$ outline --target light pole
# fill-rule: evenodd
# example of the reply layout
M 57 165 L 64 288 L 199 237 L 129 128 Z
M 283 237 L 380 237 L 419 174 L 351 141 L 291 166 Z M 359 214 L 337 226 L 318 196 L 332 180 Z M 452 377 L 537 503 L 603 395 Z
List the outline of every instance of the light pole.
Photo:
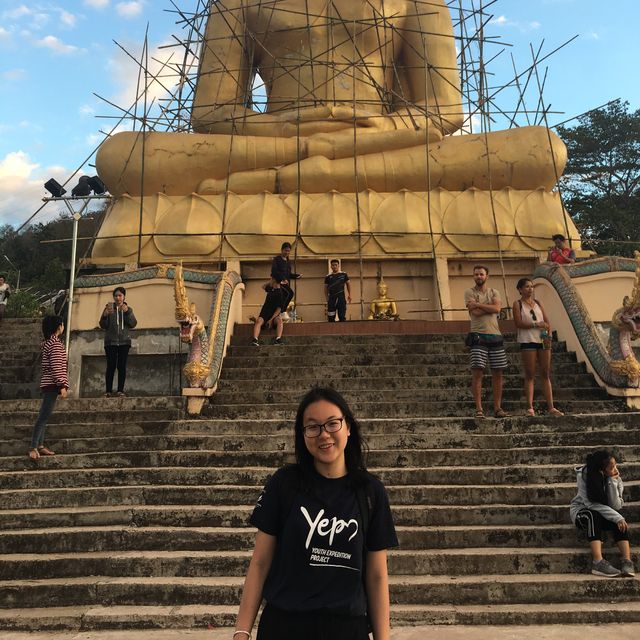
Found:
M 75 196 L 67 197 L 63 196 L 47 198 L 43 198 L 43 202 L 60 201 L 64 202 L 73 218 L 73 230 L 69 288 L 67 318 L 65 325 L 66 329 L 65 348 L 68 354 L 69 350 L 71 327 L 71 323 L 76 265 L 76 260 L 78 229 L 78 224 L 83 214 L 92 200 L 101 199 L 110 199 L 111 195 L 99 194 L 101 195 L 81 196 Z M 70 201 L 79 201 L 83 204 L 77 212 L 73 207 Z
M 13 268 L 17 273 L 16 291 L 19 290 L 20 284 L 20 269 L 17 268 L 14 263 L 10 260 L 6 254 L 2 254 L 5 259 Z

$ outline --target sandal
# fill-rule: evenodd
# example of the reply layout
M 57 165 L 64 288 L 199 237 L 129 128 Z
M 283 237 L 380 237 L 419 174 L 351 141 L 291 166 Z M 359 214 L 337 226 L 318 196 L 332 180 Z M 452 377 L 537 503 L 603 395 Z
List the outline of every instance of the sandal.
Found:
M 494 416 L 496 418 L 503 418 L 508 417 L 509 414 L 506 412 L 501 408 L 500 408 L 496 410 L 495 409 Z
M 51 451 L 51 450 L 44 446 L 39 446 L 37 452 L 40 456 L 51 456 L 55 455 L 55 452 Z
M 37 449 L 30 449 L 28 453 L 28 456 L 31 460 L 35 461 L 39 459 L 40 455 Z
M 552 416 L 559 417 L 564 416 L 564 413 L 554 407 L 548 411 L 548 414 Z
M 484 411 L 481 409 L 477 409 L 475 412 L 475 418 L 484 418 Z
M 535 417 L 535 410 L 532 408 L 530 408 L 526 410 L 525 415 L 529 417 Z

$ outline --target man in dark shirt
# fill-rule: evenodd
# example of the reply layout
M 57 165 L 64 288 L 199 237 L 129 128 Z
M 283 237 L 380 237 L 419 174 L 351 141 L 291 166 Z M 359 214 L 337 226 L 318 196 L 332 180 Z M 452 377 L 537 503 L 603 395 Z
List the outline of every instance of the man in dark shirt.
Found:
M 250 343 L 251 346 L 260 346 L 259 337 L 262 327 L 272 328 L 276 327 L 276 336 L 273 341 L 273 345 L 282 345 L 283 323 L 281 313 L 284 309 L 283 302 L 285 294 L 282 288 L 277 282 L 273 282 L 264 286 L 267 293 L 264 303 L 260 311 L 259 316 L 255 319 L 253 331 L 253 337 Z
M 286 297 L 283 301 L 282 311 L 286 310 L 294 295 L 290 285 L 290 280 L 301 278 L 301 275 L 291 271 L 291 264 L 289 258 L 292 249 L 290 242 L 284 242 L 281 247 L 281 254 L 272 258 L 271 276 L 275 282 L 279 283 Z
M 338 259 L 334 259 L 330 261 L 331 273 L 326 276 L 324 283 L 324 290 L 327 303 L 327 317 L 329 322 L 334 322 L 337 314 L 341 322 L 346 321 L 346 304 L 351 302 L 350 282 L 348 274 L 339 269 L 340 265 Z M 347 291 L 347 295 L 345 299 L 345 286 Z

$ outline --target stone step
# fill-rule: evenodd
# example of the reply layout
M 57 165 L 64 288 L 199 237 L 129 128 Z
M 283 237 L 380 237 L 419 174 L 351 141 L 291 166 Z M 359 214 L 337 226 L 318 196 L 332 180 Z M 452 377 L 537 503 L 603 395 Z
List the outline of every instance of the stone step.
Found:
M 331 383 L 335 388 L 340 389 L 342 381 L 350 381 L 356 378 L 376 379 L 387 378 L 392 370 L 395 378 L 410 377 L 441 377 L 451 375 L 467 375 L 470 383 L 469 363 L 468 359 L 452 368 L 452 364 L 428 364 L 392 367 L 384 363 L 377 365 L 358 365 L 338 358 L 330 367 L 303 366 L 302 371 L 305 378 L 319 379 L 325 384 Z M 282 373 L 282 377 L 276 378 L 273 373 L 281 367 L 262 366 L 262 363 L 250 365 L 244 360 L 234 368 L 223 367 L 221 374 L 221 381 L 240 379 L 257 381 L 293 378 L 292 371 L 300 371 L 301 367 L 288 365 Z M 554 360 L 552 370 L 555 379 L 568 375 L 574 375 L 587 372 L 584 363 L 570 362 L 558 362 Z M 520 375 L 521 369 L 519 362 L 514 358 L 510 365 L 505 371 L 505 375 Z M 330 381 L 327 376 L 327 370 L 331 371 Z M 309 388 L 316 385 L 312 383 Z M 487 372 L 486 377 L 491 377 Z
M 453 374 L 440 376 L 414 377 L 357 378 L 341 380 L 338 386 L 333 378 L 328 381 L 326 376 L 308 377 L 297 377 L 287 380 L 287 389 L 301 394 L 315 386 L 332 386 L 339 387 L 340 392 L 345 394 L 375 389 L 381 392 L 405 389 L 417 389 L 470 388 L 470 376 L 467 370 L 457 375 Z M 282 384 L 281 380 L 266 379 L 254 380 L 249 379 L 227 379 L 221 380 L 218 386 L 218 391 L 243 393 L 250 387 L 254 392 L 271 392 L 281 390 Z M 552 375 L 552 381 L 556 389 L 564 387 L 597 388 L 597 384 L 591 374 L 583 373 L 562 375 Z M 522 386 L 523 379 L 521 371 L 511 371 L 503 377 L 505 386 Z
M 36 575 L 38 579 L 75 578 L 90 575 L 100 575 L 112 577 L 179 576 L 188 577 L 245 576 L 252 551 L 176 550 L 130 551 L 118 549 L 105 551 L 58 553 L 51 551 L 40 553 L 5 554 L 0 559 L 0 572 L 4 580 L 33 580 Z M 500 574 L 534 574 L 542 570 L 553 573 L 589 573 L 592 558 L 587 548 L 539 547 L 495 547 L 491 548 L 481 547 L 458 549 L 392 550 L 387 553 L 390 575 L 449 575 Z M 610 558 L 614 564 L 619 564 L 619 558 Z M 637 561 L 637 553 L 631 558 Z
M 325 345 L 329 346 L 339 344 L 346 345 L 372 345 L 376 347 L 381 346 L 420 342 L 455 344 L 463 344 L 467 333 L 443 333 L 425 334 L 403 333 L 399 332 L 392 334 L 355 334 L 329 335 L 293 335 L 290 330 L 285 337 L 286 346 Z M 231 347 L 245 347 L 252 335 L 251 331 L 242 332 L 243 327 L 236 325 L 234 334 L 231 339 Z M 505 341 L 515 341 L 516 333 L 503 333 Z M 267 342 L 273 337 L 273 332 L 269 332 L 265 334 Z
M 428 576 L 390 576 L 390 598 L 394 604 L 417 605 L 448 605 L 453 602 L 460 605 L 532 604 L 566 602 L 602 602 L 608 600 L 637 602 L 640 596 L 640 580 L 634 579 L 604 580 L 592 575 L 542 574 L 523 574 L 519 575 Z M 216 603 L 220 605 L 238 605 L 243 578 L 234 576 L 218 577 L 122 577 L 92 576 L 90 577 L 0 582 L 0 609 L 40 607 L 45 597 L 48 606 L 55 607 L 70 605 L 112 605 L 173 606 Z
M 196 450 L 168 451 L 110 451 L 102 453 L 67 454 L 58 448 L 55 456 L 41 458 L 35 463 L 24 455 L 24 442 L 19 456 L 1 458 L 4 473 L 12 471 L 33 471 L 35 466 L 39 471 L 141 468 L 149 467 L 160 468 L 214 468 L 265 467 L 264 472 L 270 473 L 274 467 L 293 461 L 293 448 L 291 438 L 272 436 L 257 444 L 263 447 L 259 450 L 253 449 L 250 442 L 243 443 L 238 439 L 227 438 L 220 449 L 200 448 Z M 450 448 L 446 446 L 438 447 L 438 437 L 418 438 L 414 436 L 395 437 L 385 436 L 370 436 L 367 441 L 371 449 L 367 457 L 368 464 L 377 474 L 390 475 L 386 467 L 440 467 L 471 468 L 485 474 L 488 482 L 496 478 L 486 469 L 520 466 L 547 470 L 547 465 L 558 465 L 562 471 L 573 473 L 573 466 L 567 466 L 566 460 L 583 460 L 592 449 L 593 445 L 579 447 L 571 446 L 525 447 L 513 449 L 481 449 L 483 460 L 500 459 L 499 467 L 478 464 L 479 450 L 475 448 Z M 633 477 L 640 469 L 640 446 L 616 445 L 616 453 L 626 477 Z M 429 468 L 419 471 L 429 474 Z
M 273 464 L 280 466 L 295 460 L 293 455 L 274 451 L 261 453 L 234 453 L 232 460 L 226 452 L 206 453 L 195 463 L 210 462 L 205 466 L 155 466 L 150 458 L 148 467 L 120 467 L 119 454 L 110 454 L 112 467 L 64 468 L 40 468 L 24 458 L 18 458 L 19 463 L 27 462 L 39 468 L 27 471 L 0 472 L 0 485 L 3 491 L 26 489 L 55 488 L 65 489 L 74 487 L 179 484 L 189 486 L 234 484 L 262 487 L 274 471 Z M 486 484 L 495 486 L 517 484 L 523 485 L 568 483 L 575 479 L 574 467 L 564 464 L 545 464 L 527 465 L 517 462 L 507 467 L 492 465 L 490 454 L 484 466 L 456 466 L 448 461 L 446 451 L 417 451 L 405 450 L 391 452 L 373 451 L 369 457 L 371 471 L 381 479 L 385 485 L 455 485 L 462 486 Z M 621 469 L 630 477 L 640 477 L 640 461 L 635 446 L 628 455 L 633 456 Z M 506 456 L 502 450 L 496 450 L 496 461 Z M 471 462 L 475 461 L 478 452 L 472 451 Z M 65 456 L 55 457 L 62 461 Z M 255 466 L 261 463 L 268 466 Z
M 341 367 L 348 361 L 351 367 L 356 367 L 366 370 L 370 367 L 386 367 L 387 373 L 391 367 L 406 368 L 433 365 L 459 366 L 461 371 L 468 370 L 469 366 L 469 354 L 464 352 L 458 353 L 449 350 L 439 354 L 416 354 L 390 355 L 380 354 L 375 350 L 371 350 L 367 353 L 346 358 L 344 355 L 335 355 L 311 354 L 300 356 L 290 355 L 286 352 L 277 351 L 282 347 L 274 346 L 269 348 L 280 355 L 267 360 L 259 355 L 236 357 L 226 356 L 223 363 L 223 368 L 228 369 L 240 368 L 244 369 L 263 368 L 268 365 L 269 370 L 287 369 L 289 378 L 292 369 L 297 370 L 301 368 L 308 371 L 313 369 Z M 567 352 L 554 354 L 553 364 L 577 364 L 575 354 Z M 511 366 L 520 367 L 520 358 L 518 354 L 511 354 Z
M 41 398 L 39 382 L 6 382 L 0 383 L 0 402 L 16 398 Z
M 74 454 L 98 454 L 110 452 L 135 452 L 142 457 L 170 451 L 176 455 L 180 452 L 224 451 L 229 452 L 293 451 L 294 444 L 290 433 L 277 432 L 267 435 L 164 435 L 170 428 L 158 428 L 158 435 L 120 435 L 109 437 L 81 438 L 57 438 L 57 430 L 47 431 L 47 443 L 60 455 L 66 455 L 65 460 L 58 457 L 41 459 L 37 464 L 39 468 L 59 468 L 63 466 L 87 466 L 93 459 L 84 464 L 69 458 Z M 579 460 L 580 452 L 617 442 L 617 447 L 636 444 L 639 438 L 633 430 L 602 429 L 592 432 L 572 432 L 517 434 L 482 434 L 429 432 L 405 433 L 394 435 L 390 433 L 362 433 L 370 450 L 395 449 L 399 448 L 416 449 L 436 448 L 441 449 L 503 450 L 536 448 L 541 449 L 550 456 L 559 455 L 558 448 L 570 454 L 566 459 Z M 0 450 L 7 456 L 20 456 L 20 460 L 9 460 L 5 457 L 2 463 L 8 469 L 32 469 L 32 462 L 22 459 L 25 453 L 25 444 L 31 433 L 31 427 L 11 428 L 12 440 L 0 440 Z M 545 462 L 562 461 L 546 456 Z
M 224 551 L 251 550 L 255 539 L 255 531 L 246 527 L 155 527 L 96 526 L 92 527 L 53 527 L 42 529 L 0 531 L 0 554 L 35 554 L 45 549 L 49 553 L 108 551 L 152 551 L 207 550 Z M 572 524 L 554 525 L 504 526 L 471 525 L 451 526 L 396 527 L 401 550 L 454 549 L 484 547 L 488 556 L 496 544 L 515 548 L 551 546 L 573 548 L 577 545 L 576 529 Z M 633 530 L 631 540 L 633 544 L 640 539 L 640 535 Z
M 351 402 L 350 406 L 355 415 L 395 418 L 413 417 L 417 415 L 428 416 L 474 416 L 475 406 L 469 395 L 469 401 L 455 398 L 450 401 L 414 402 Z M 255 419 L 294 418 L 298 403 L 251 404 L 219 404 L 211 403 L 203 408 L 203 416 L 230 420 L 251 418 Z M 563 400 L 557 407 L 567 413 L 614 413 L 625 409 L 621 400 Z M 509 413 L 522 415 L 524 411 L 524 403 L 519 400 L 507 400 L 502 403 L 503 409 Z M 487 418 L 492 415 L 487 406 Z M 485 405 L 489 403 L 487 398 Z
M 57 404 L 55 413 L 66 415 L 70 413 L 83 411 L 116 413 L 122 411 L 172 409 L 183 409 L 185 400 L 180 396 L 134 397 L 90 398 L 83 398 L 71 397 Z M 3 414 L 11 412 L 38 412 L 40 407 L 40 401 L 28 399 L 14 399 L 0 402 L 0 409 Z
M 269 341 L 264 341 L 260 348 L 247 344 L 230 346 L 227 352 L 227 358 L 260 358 L 275 362 L 282 357 L 339 356 L 343 358 L 353 358 L 370 355 L 372 351 L 372 343 L 347 343 L 337 340 L 329 344 L 308 344 L 288 343 L 285 338 L 285 343 L 274 348 Z M 464 338 L 456 342 L 434 341 L 424 339 L 399 343 L 384 343 L 375 345 L 375 355 L 382 357 L 397 355 L 423 355 L 452 353 L 459 354 L 467 354 L 469 350 L 464 344 Z M 510 353 L 519 353 L 520 349 L 518 344 L 514 341 L 506 341 L 504 346 L 506 351 Z M 566 343 L 554 342 L 552 348 L 554 354 L 566 353 Z
M 181 504 L 177 505 L 128 505 L 25 509 L 0 509 L 0 529 L 6 531 L 14 529 L 31 529 L 53 527 L 131 526 L 136 527 L 162 526 L 207 527 L 246 527 L 254 505 L 221 505 Z M 522 526 L 551 524 L 564 525 L 568 522 L 568 505 L 505 505 L 495 504 L 483 507 L 467 506 L 391 506 L 395 521 L 398 526 L 487 525 Z M 632 523 L 640 520 L 640 502 L 625 501 L 625 512 Z
M 469 416 L 431 416 L 415 417 L 363 418 L 359 420 L 364 436 L 389 433 L 406 434 L 427 434 L 446 433 L 456 437 L 465 437 L 471 434 L 494 436 L 512 435 L 517 436 L 535 435 L 548 437 L 550 441 L 559 434 L 566 434 L 578 431 L 598 439 L 601 433 L 612 432 L 609 442 L 613 442 L 613 431 L 635 433 L 640 412 L 594 412 L 569 414 L 559 419 L 540 411 L 535 417 L 528 417 L 520 413 L 498 420 L 492 418 L 476 419 Z M 157 437 L 158 448 L 169 448 L 162 445 L 163 437 L 168 434 L 175 435 L 258 435 L 268 433 L 285 433 L 292 442 L 294 415 L 289 414 L 279 417 L 219 419 L 204 416 L 198 419 L 162 420 L 143 420 L 150 412 L 139 412 L 134 419 L 126 423 L 100 422 L 90 422 L 90 413 L 83 414 L 81 420 L 47 426 L 47 440 L 71 438 L 87 439 L 87 433 L 99 438 L 111 437 L 144 436 Z M 33 425 L 33 421 L 22 419 L 10 424 L 2 423 L 0 434 L 3 439 L 17 439 L 28 442 Z
M 342 394 L 349 403 L 401 402 L 443 402 L 454 398 L 464 400 L 473 398 L 470 387 L 456 387 L 400 389 L 386 391 L 377 389 L 348 392 L 341 390 Z M 229 391 L 223 388 L 214 395 L 211 401 L 212 405 L 253 404 L 289 404 L 299 402 L 307 390 L 265 391 Z M 604 389 L 589 387 L 583 388 L 555 387 L 553 399 L 559 402 L 572 400 L 605 401 L 610 397 Z M 522 384 L 511 386 L 507 384 L 503 390 L 503 399 L 514 401 L 523 398 Z M 539 403 L 545 399 L 540 389 L 535 389 L 534 400 Z M 491 389 L 487 388 L 483 390 L 485 401 L 491 398 Z
M 56 403 L 56 408 L 49 421 L 49 425 L 76 423 L 90 424 L 94 421 L 112 424 L 112 429 L 118 425 L 125 425 L 131 422 L 137 422 L 143 419 L 156 422 L 160 420 L 166 421 L 179 419 L 183 415 L 181 409 L 144 409 L 100 410 L 93 411 L 89 408 L 80 411 L 68 410 L 56 410 L 65 402 L 61 400 Z M 4 413 L 2 417 L 3 426 L 20 425 L 33 425 L 38 415 L 38 411 L 13 411 Z
M 635 640 L 640 632 L 640 603 L 630 602 L 563 603 L 455 606 L 451 605 L 420 606 L 412 605 L 391 605 L 391 640 L 420 640 L 437 636 L 441 640 L 556 640 L 581 640 L 585 637 L 594 636 L 619 640 Z M 149 606 L 93 606 L 59 607 L 0 610 L 0 628 L 11 632 L 10 640 L 122 640 L 125 631 L 127 640 L 228 640 L 232 632 L 238 607 L 218 605 Z
M 72 507 L 81 504 L 88 506 L 115 505 L 170 505 L 189 504 L 212 505 L 241 505 L 254 504 L 262 486 L 217 485 L 189 486 L 163 484 L 159 485 L 146 485 L 66 488 L 63 492 L 57 488 L 43 488 L 35 492 L 31 489 L 0 490 L 0 509 L 20 509 Z M 456 506 L 502 505 L 506 503 L 515 505 L 568 505 L 575 494 L 575 482 L 568 484 L 515 485 L 412 485 L 387 487 L 391 504 L 398 506 L 420 504 Z M 625 483 L 626 499 L 632 502 L 640 501 L 640 482 L 629 481 Z

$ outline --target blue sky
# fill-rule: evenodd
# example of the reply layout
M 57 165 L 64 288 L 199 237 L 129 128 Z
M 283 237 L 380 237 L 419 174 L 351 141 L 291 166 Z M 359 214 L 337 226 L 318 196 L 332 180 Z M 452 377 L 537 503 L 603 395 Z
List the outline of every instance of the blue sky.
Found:
M 74 172 L 101 139 L 100 130 L 108 127 L 110 122 L 96 116 L 113 116 L 117 111 L 95 96 L 94 92 L 121 106 L 128 105 L 136 86 L 137 68 L 114 43 L 114 39 L 129 51 L 139 52 L 148 23 L 150 50 L 157 53 L 158 47 L 171 41 L 171 34 L 181 34 L 170 0 L 44 0 L 40 1 L 0 0 L 0 224 L 21 225 L 40 205 L 45 192 L 41 183 L 52 176 L 62 183 Z M 486 30 L 487 37 L 514 46 L 488 45 L 488 55 L 504 50 L 490 68 L 495 74 L 489 84 L 501 85 L 512 79 L 511 52 L 520 71 L 531 61 L 530 45 L 537 49 L 544 39 L 543 52 L 549 52 L 577 34 L 579 38 L 543 63 L 541 73 L 549 66 L 544 92 L 544 103 L 562 114 L 549 116 L 551 125 L 619 97 L 629 101 L 633 109 L 640 108 L 640 40 L 637 31 L 640 20 L 640 1 L 620 0 L 604 3 L 597 0 L 497 0 L 488 10 L 494 15 Z M 175 0 L 186 12 L 194 9 L 197 0 Z M 58 212 L 50 204 L 36 220 L 42 221 Z M 502 99 L 503 108 L 514 97 L 505 93 Z M 88 165 L 82 173 L 96 173 Z

